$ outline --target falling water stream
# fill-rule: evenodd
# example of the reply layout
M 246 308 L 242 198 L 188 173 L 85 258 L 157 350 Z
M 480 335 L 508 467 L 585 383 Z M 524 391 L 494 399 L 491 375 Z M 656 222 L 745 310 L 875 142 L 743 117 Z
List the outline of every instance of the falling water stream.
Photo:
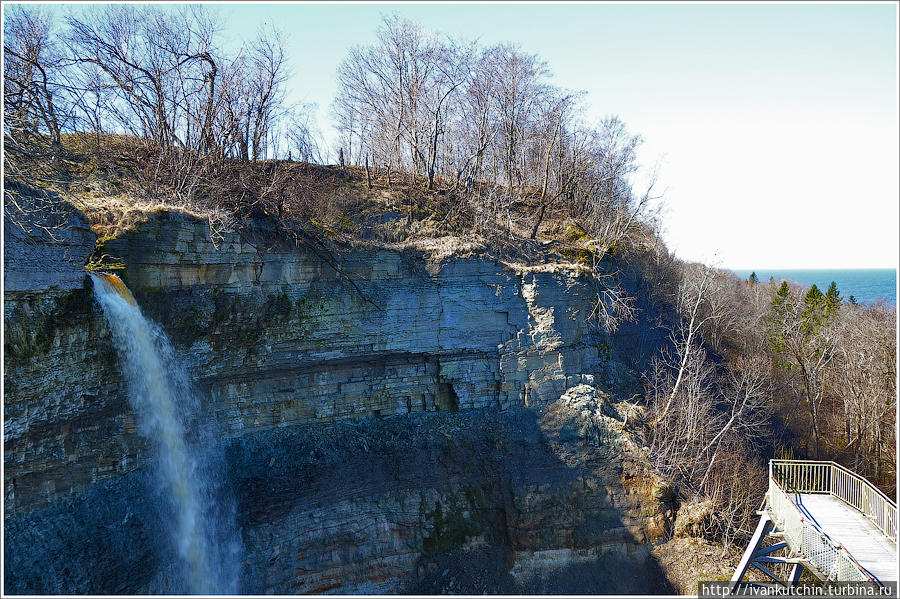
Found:
M 239 544 L 235 530 L 233 507 L 223 500 L 210 471 L 212 464 L 200 442 L 190 441 L 187 435 L 190 421 L 198 415 L 199 404 L 183 369 L 179 367 L 171 346 L 162 330 L 143 316 L 134 298 L 122 281 L 114 275 L 91 273 L 94 284 L 94 293 L 108 321 L 128 386 L 129 400 L 137 415 L 139 430 L 156 449 L 158 460 L 158 481 L 164 496 L 170 497 L 174 520 L 170 525 L 178 560 L 176 564 L 183 572 L 185 592 L 197 594 L 236 594 Z

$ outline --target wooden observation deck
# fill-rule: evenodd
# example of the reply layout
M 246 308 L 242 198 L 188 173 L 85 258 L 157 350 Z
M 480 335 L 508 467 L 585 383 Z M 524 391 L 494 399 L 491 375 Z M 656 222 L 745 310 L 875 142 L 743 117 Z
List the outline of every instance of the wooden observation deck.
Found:
M 738 586 L 748 568 L 752 566 L 774 580 L 787 585 L 797 583 L 803 569 L 807 569 L 821 581 L 852 581 L 881 583 L 898 580 L 897 542 L 898 524 L 896 504 L 866 480 L 834 462 L 795 460 L 771 460 L 769 466 L 769 486 L 759 524 L 732 578 L 732 590 Z M 788 579 L 783 581 L 769 569 L 774 562 L 792 565 Z M 760 547 L 766 535 L 776 537 L 776 543 L 768 547 Z M 785 557 L 772 557 L 779 549 L 787 549 Z

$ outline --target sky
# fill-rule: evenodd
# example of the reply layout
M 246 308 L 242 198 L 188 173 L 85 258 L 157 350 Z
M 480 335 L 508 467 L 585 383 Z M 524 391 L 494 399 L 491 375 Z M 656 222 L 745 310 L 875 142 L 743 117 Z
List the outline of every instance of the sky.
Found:
M 547 61 L 557 87 L 587 91 L 588 117 L 596 119 L 615 114 L 646 139 L 638 158 L 649 167 L 659 162 L 659 189 L 663 191 L 663 238 L 678 257 L 736 269 L 838 268 L 896 268 L 900 251 L 898 228 L 900 141 L 897 87 L 897 5 L 893 3 L 812 4 L 702 4 L 370 3 L 356 4 L 219 4 L 227 38 L 236 45 L 253 37 L 261 25 L 275 25 L 287 33 L 287 48 L 292 67 L 291 100 L 318 104 L 318 123 L 327 141 L 334 139 L 329 107 L 336 91 L 335 71 L 351 46 L 371 44 L 382 16 L 395 13 L 420 23 L 425 29 L 483 43 L 512 42 Z

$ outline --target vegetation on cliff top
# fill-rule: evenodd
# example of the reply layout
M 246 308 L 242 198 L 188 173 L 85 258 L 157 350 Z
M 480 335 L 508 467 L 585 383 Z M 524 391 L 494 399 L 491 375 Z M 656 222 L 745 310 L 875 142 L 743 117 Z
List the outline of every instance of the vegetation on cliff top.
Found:
M 548 67 L 534 56 L 507 45 L 484 48 L 427 34 L 414 23 L 393 17 L 383 20 L 376 45 L 354 49 L 339 69 L 340 90 L 333 106 L 343 141 L 339 166 L 313 164 L 320 152 L 302 114 L 284 102 L 286 59 L 279 34 L 265 31 L 234 54 L 221 49 L 212 13 L 194 6 L 175 10 L 119 5 L 71 14 L 60 24 L 36 8 L 15 7 L 6 18 L 5 125 L 7 182 L 9 218 L 24 222 L 26 214 L 48 210 L 48 204 L 16 189 L 54 188 L 87 214 L 100 236 L 116 235 L 155 210 L 177 208 L 208 218 L 212 241 L 221 240 L 225 232 L 261 222 L 284 238 L 328 256 L 338 250 L 336 242 L 423 243 L 420 247 L 444 253 L 474 247 L 505 260 L 546 263 L 548 253 L 595 274 L 599 285 L 594 317 L 608 332 L 633 315 L 633 302 L 622 290 L 618 270 L 609 268 L 609 258 L 635 250 L 662 249 L 652 218 L 653 180 L 639 193 L 632 184 L 640 138 L 614 116 L 592 125 L 582 117 L 578 96 L 550 85 Z
M 642 141 L 614 116 L 592 125 L 581 116 L 580 96 L 549 84 L 547 66 L 536 57 L 507 45 L 484 48 L 427 34 L 417 24 L 394 17 L 383 20 L 376 45 L 353 49 L 338 71 L 340 88 L 333 107 L 342 138 L 339 170 L 313 166 L 321 153 L 300 107 L 285 105 L 287 58 L 278 32 L 263 32 L 235 53 L 222 50 L 213 12 L 188 6 L 176 11 L 123 5 L 71 14 L 60 24 L 36 8 L 15 7 L 7 16 L 5 53 L 7 170 L 11 178 L 43 183 L 86 181 L 75 189 L 90 196 L 125 194 L 135 199 L 216 210 L 242 220 L 255 211 L 279 220 L 319 223 L 326 232 L 353 230 L 358 199 L 385 199 L 388 209 L 406 215 L 406 222 L 391 232 L 394 237 L 420 236 L 421 220 L 428 235 L 465 232 L 489 237 L 492 244 L 513 237 L 536 239 L 543 225 L 545 235 L 560 237 L 560 219 L 576 220 L 600 254 L 621 249 L 627 238 L 651 233 L 641 222 L 654 199 L 652 183 L 640 194 L 633 189 L 630 177 L 637 171 L 636 150 Z M 92 215 L 103 224 L 104 214 Z

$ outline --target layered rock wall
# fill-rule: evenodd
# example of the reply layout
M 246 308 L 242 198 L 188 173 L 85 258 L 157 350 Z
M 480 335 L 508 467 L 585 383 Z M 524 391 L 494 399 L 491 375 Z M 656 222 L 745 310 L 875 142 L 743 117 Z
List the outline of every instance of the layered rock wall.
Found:
M 594 296 L 585 275 L 569 269 L 513 269 L 479 256 L 431 262 L 418 252 L 355 248 L 336 255 L 234 234 L 213 245 L 205 221 L 163 212 L 123 238 L 106 241 L 101 251 L 125 263 L 124 277 L 144 313 L 164 327 L 206 401 L 201 425 L 213 428 L 228 465 L 228 483 L 235 491 L 245 551 L 242 592 L 503 591 L 560 588 L 559 569 L 619 559 L 650 568 L 646 543 L 662 536 L 671 519 L 671 498 L 654 496 L 655 477 L 640 464 L 643 455 L 610 415 L 596 417 L 607 424 L 587 427 L 582 412 L 557 399 L 572 386 L 615 382 L 623 370 L 586 320 Z M 73 261 L 57 275 L 21 279 L 5 293 L 5 495 L 7 544 L 21 557 L 7 566 L 8 589 L 26 592 L 171 592 L 158 556 L 166 545 L 152 529 L 160 515 L 158 501 L 112 501 L 97 510 L 103 494 L 141 498 L 153 457 L 128 404 L 107 325 L 91 295 L 89 279 Z M 90 565 L 97 542 L 125 548 L 92 574 L 66 578 L 63 564 Z M 499 587 L 478 578 L 476 563 L 494 563 Z M 583 588 L 610 589 L 615 579 L 583 574 Z M 70 255 L 88 256 L 94 238 L 85 236 Z M 13 271 L 28 271 L 13 254 Z M 118 534 L 131 534 L 130 543 L 114 542 Z M 60 531 L 61 520 L 77 523 Z
M 183 219 L 152 222 L 143 232 L 107 243 L 104 250 L 126 261 L 128 284 L 146 310 L 187 345 L 193 371 L 211 392 L 233 430 L 264 428 L 284 423 L 374 414 L 381 416 L 442 408 L 442 404 L 455 403 L 459 409 L 545 404 L 600 367 L 596 342 L 586 321 L 592 297 L 584 275 L 563 270 L 557 273 L 513 272 L 492 261 L 470 257 L 430 265 L 420 253 L 379 250 L 350 250 L 338 257 L 340 274 L 313 250 L 269 249 L 231 237 L 216 249 L 208 240 L 207 224 Z M 237 412 L 223 407 L 241 405 Z
M 94 249 L 96 237 L 84 215 L 67 204 L 60 202 L 49 193 L 23 192 L 7 189 L 5 194 L 15 194 L 21 208 L 17 209 L 11 202 L 4 211 L 4 291 L 19 291 L 71 290 L 83 287 L 83 266 Z

